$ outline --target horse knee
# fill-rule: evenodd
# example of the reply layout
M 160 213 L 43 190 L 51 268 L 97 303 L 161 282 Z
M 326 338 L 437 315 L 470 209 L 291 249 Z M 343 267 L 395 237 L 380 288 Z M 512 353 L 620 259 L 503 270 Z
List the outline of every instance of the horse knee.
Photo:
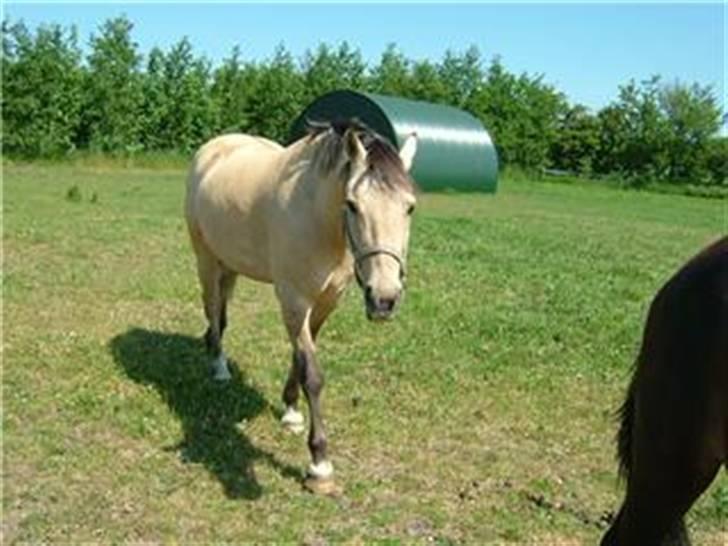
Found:
M 303 382 L 303 386 L 307 393 L 311 396 L 318 397 L 323 389 L 324 385 L 324 379 L 321 373 L 317 371 L 314 373 L 307 373 L 305 378 Z
M 313 355 L 303 350 L 297 350 L 294 356 L 294 364 L 296 368 L 299 382 L 308 396 L 317 397 L 319 396 L 324 386 L 324 378 L 322 373 L 316 364 L 315 360 Z

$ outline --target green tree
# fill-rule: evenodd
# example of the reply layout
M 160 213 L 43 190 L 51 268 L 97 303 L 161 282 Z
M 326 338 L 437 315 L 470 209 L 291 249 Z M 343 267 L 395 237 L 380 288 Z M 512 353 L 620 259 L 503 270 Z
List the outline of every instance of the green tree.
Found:
M 57 156 L 75 150 L 75 141 L 80 121 L 82 94 L 82 76 L 76 31 L 73 27 L 66 31 L 57 25 L 39 26 L 33 36 L 22 22 L 13 24 L 3 21 L 2 90 L 2 145 L 5 153 L 34 157 Z
M 274 56 L 270 62 L 258 67 L 258 75 L 250 99 L 250 128 L 253 133 L 282 142 L 286 140 L 291 124 L 300 113 L 305 105 L 303 79 L 301 73 L 297 71 L 291 54 L 281 44 L 276 50 Z
M 146 149 L 191 151 L 215 134 L 218 115 L 211 91 L 211 72 L 209 62 L 203 58 L 196 58 L 193 53 L 191 44 L 187 38 L 183 38 L 171 47 L 167 54 L 156 48 L 151 51 L 144 81 L 145 101 L 143 108 L 145 121 L 144 144 Z
M 523 115 L 523 106 L 515 98 L 517 90 L 517 78 L 506 69 L 497 56 L 491 63 L 486 72 L 485 82 L 470 101 L 472 110 L 481 120 L 494 138 L 494 142 L 502 165 L 512 165 L 516 163 L 516 151 L 518 144 L 518 137 L 516 133 L 516 120 Z
M 499 58 L 494 58 L 487 70 L 483 84 L 475 90 L 471 99 L 469 109 L 482 120 L 484 124 L 492 134 L 502 165 L 515 165 L 531 170 L 540 170 L 550 165 L 550 151 L 557 140 L 560 120 L 567 107 L 565 97 L 551 86 L 543 82 L 542 76 L 531 76 L 525 73 L 517 77 L 505 68 Z
M 590 112 L 585 106 L 577 104 L 569 108 L 560 119 L 556 137 L 550 153 L 554 167 L 587 175 L 592 173 L 598 154 L 600 142 L 600 123 L 598 118 Z
M 549 153 L 559 135 L 559 121 L 569 106 L 563 94 L 555 89 L 552 85 L 545 83 L 543 75 L 533 76 L 522 74 L 519 78 L 519 91 L 517 98 L 524 106 L 524 114 L 519 124 L 517 133 L 520 137 L 522 144 L 518 149 L 516 155 L 516 163 L 528 168 L 541 169 L 551 166 Z
M 638 85 L 632 80 L 619 88 L 619 97 L 617 101 L 603 110 L 601 114 L 603 131 L 601 153 L 605 156 L 600 167 L 608 166 L 609 171 L 617 171 L 630 178 L 634 184 L 643 184 L 652 180 L 666 179 L 669 174 L 669 161 L 667 145 L 669 137 L 669 125 L 660 107 L 659 98 L 659 77 L 654 77 Z
M 707 159 L 709 140 L 717 133 L 720 126 L 721 112 L 711 86 L 689 85 L 676 82 L 662 87 L 659 93 L 659 103 L 668 127 L 665 145 L 669 164 L 669 178 L 675 181 L 686 180 L 697 181 L 710 179 Z
M 169 149 L 172 144 L 166 141 L 166 137 L 163 133 L 165 121 L 172 106 L 169 102 L 170 98 L 166 92 L 164 72 L 165 54 L 160 48 L 154 47 L 149 53 L 145 72 L 142 79 L 143 97 L 141 122 L 142 126 L 141 135 L 143 147 L 146 151 Z
M 610 104 L 599 111 L 597 116 L 599 123 L 599 138 L 598 153 L 594 165 L 595 171 L 601 174 L 620 173 L 624 171 L 622 161 L 630 136 L 626 117 L 621 107 L 616 104 Z
M 129 152 L 140 148 L 141 119 L 143 92 L 140 70 L 142 57 L 138 52 L 138 45 L 132 38 L 133 23 L 123 16 L 106 21 L 101 27 L 99 35 L 91 38 L 91 52 L 88 58 L 88 70 L 85 84 L 82 140 L 92 148 L 108 152 Z
M 728 184 L 728 137 L 713 137 L 707 141 L 704 166 L 708 173 L 710 183 L 718 185 L 724 185 Z
M 240 59 L 240 47 L 235 46 L 230 57 L 226 58 L 218 69 L 214 71 L 211 95 L 218 117 L 216 123 L 217 132 L 242 132 L 247 131 L 250 123 L 249 118 L 249 106 L 250 96 L 256 84 L 257 72 L 255 65 L 251 64 L 244 65 Z
M 347 42 L 343 42 L 335 51 L 326 44 L 320 44 L 315 53 L 306 51 L 302 64 L 302 75 L 305 88 L 304 101 L 309 102 L 323 94 L 338 89 L 359 89 L 363 87 L 366 66 L 358 49 L 352 49 Z
M 484 76 L 481 55 L 477 47 L 472 46 L 460 55 L 448 49 L 439 67 L 439 73 L 448 94 L 447 99 L 448 103 L 459 108 L 464 108 L 468 106 L 482 84 Z
M 426 60 L 413 63 L 411 78 L 410 76 L 408 95 L 410 98 L 437 103 L 448 103 L 451 93 L 441 75 L 437 66 Z
M 372 91 L 376 93 L 403 96 L 408 96 L 411 86 L 410 63 L 398 49 L 395 44 L 389 43 L 381 57 L 379 64 L 371 70 L 369 85 Z

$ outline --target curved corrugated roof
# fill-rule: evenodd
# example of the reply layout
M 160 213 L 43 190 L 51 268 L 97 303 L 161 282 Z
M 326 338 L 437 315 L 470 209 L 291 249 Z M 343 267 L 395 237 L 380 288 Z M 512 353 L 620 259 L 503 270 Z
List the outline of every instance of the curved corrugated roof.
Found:
M 323 95 L 310 104 L 293 124 L 289 136 L 289 143 L 305 134 L 306 121 L 327 121 L 343 118 L 356 117 L 399 147 L 409 133 L 416 132 L 418 136 L 418 150 L 412 170 L 413 177 L 421 188 L 426 190 L 450 188 L 458 190 L 477 190 L 494 192 L 497 185 L 498 164 L 495 148 L 489 135 L 480 122 L 473 116 L 454 107 L 382 95 L 342 90 Z

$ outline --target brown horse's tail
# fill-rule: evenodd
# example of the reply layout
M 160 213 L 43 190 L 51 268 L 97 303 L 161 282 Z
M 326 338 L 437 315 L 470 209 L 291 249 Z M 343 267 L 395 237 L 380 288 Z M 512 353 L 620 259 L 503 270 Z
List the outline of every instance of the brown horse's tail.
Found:
M 630 474 L 632 463 L 633 428 L 635 416 L 635 395 L 637 379 L 638 374 L 635 373 L 629 386 L 626 398 L 617 413 L 620 423 L 620 427 L 617 436 L 617 454 L 619 465 L 619 474 L 622 479 L 627 479 Z

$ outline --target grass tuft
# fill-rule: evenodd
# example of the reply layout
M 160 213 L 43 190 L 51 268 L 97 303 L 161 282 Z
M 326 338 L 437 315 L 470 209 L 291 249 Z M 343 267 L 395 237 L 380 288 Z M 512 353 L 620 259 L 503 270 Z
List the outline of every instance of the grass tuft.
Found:
M 74 185 L 69 188 L 66 193 L 66 200 L 75 203 L 79 203 L 82 199 L 82 195 L 80 190 L 78 186 L 74 184 Z

